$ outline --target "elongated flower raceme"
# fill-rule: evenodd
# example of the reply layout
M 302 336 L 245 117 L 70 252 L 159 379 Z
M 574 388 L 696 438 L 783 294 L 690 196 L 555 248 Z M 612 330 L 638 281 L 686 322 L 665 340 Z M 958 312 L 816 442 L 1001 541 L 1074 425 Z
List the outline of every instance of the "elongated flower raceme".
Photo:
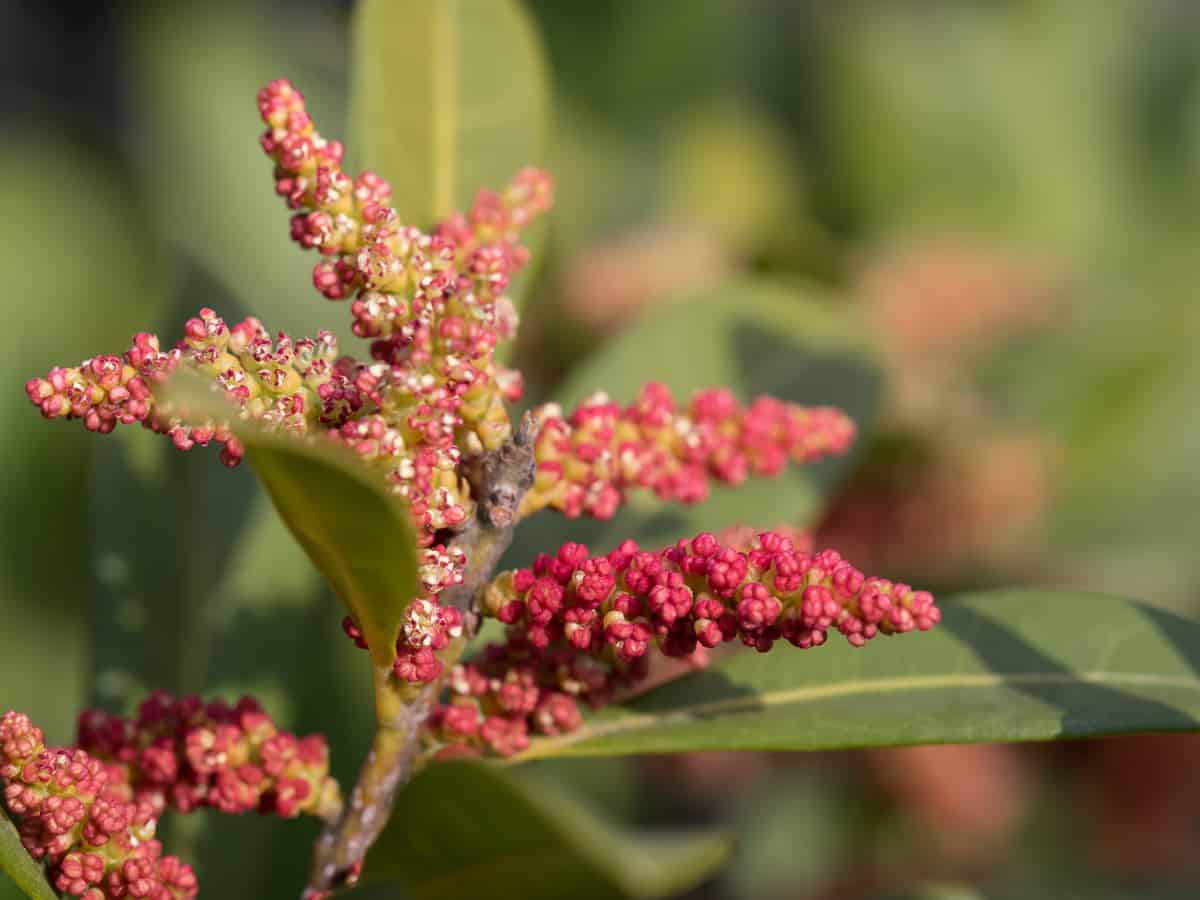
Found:
M 106 765 L 111 788 L 134 802 L 148 805 L 158 814 L 168 807 L 187 813 L 199 807 L 211 807 L 225 813 L 261 812 L 291 818 L 303 813 L 329 818 L 342 807 L 338 784 L 328 773 L 328 748 L 322 735 L 301 737 L 279 730 L 254 699 L 245 696 L 232 707 L 221 701 L 205 703 L 196 695 L 177 699 L 164 691 L 155 691 L 139 707 L 136 717 L 128 720 L 100 710 L 85 710 L 79 717 L 78 746 Z
M 10 711 L 0 718 L 0 775 L 4 806 L 16 822 L 22 844 L 32 857 L 44 863 L 48 878 L 58 892 L 84 900 L 114 900 L 127 897 L 154 900 L 189 900 L 197 895 L 197 882 L 192 869 L 173 856 L 163 856 L 160 842 L 153 840 L 158 813 L 150 803 L 129 801 L 101 762 L 78 748 L 46 748 L 42 732 L 26 716 Z
M 120 424 L 138 423 L 169 435 L 180 450 L 218 441 L 225 464 L 236 465 L 244 453 L 227 422 L 195 421 L 163 401 L 161 386 L 182 366 L 210 378 L 237 406 L 230 412 L 300 436 L 324 436 L 347 444 L 365 464 L 381 469 L 395 491 L 408 501 L 422 547 L 434 547 L 438 533 L 457 531 L 472 516 L 475 506 L 461 471 L 463 460 L 499 446 L 512 434 L 505 403 L 521 396 L 521 378 L 495 364 L 495 346 L 516 333 L 516 311 L 504 292 L 529 255 L 518 243 L 522 229 L 553 203 L 550 178 L 536 169 L 522 170 L 504 192 L 481 191 L 468 214 L 453 214 L 427 234 L 399 222 L 386 181 L 369 172 L 352 179 L 341 169 L 342 145 L 319 136 L 305 110 L 301 94 L 282 79 L 265 87 L 257 100 L 267 129 L 260 142 L 275 164 L 276 188 L 293 210 L 292 237 L 323 255 L 313 275 L 318 288 L 331 299 L 352 298 L 353 332 L 372 341 L 368 361 L 339 355 L 336 341 L 325 331 L 314 339 L 272 335 L 253 317 L 231 327 L 207 308 L 185 324 L 183 339 L 168 349 L 151 333 L 138 334 L 125 354 L 95 356 L 74 367 L 57 367 L 25 384 L 30 400 L 48 418 L 80 419 L 88 429 L 106 434 Z M 407 672 L 432 673 L 427 645 L 414 651 L 421 657 Z M 460 551 L 450 562 L 459 567 L 466 562 Z
M 505 642 L 489 645 L 480 660 L 457 667 L 451 677 L 452 700 L 436 709 L 429 723 L 429 742 L 449 744 L 452 752 L 485 750 L 507 756 L 527 748 L 530 733 L 560 734 L 581 725 L 580 699 L 593 707 L 605 705 L 616 691 L 645 679 L 652 651 L 681 659 L 734 640 L 766 653 L 781 640 L 803 650 L 824 644 L 830 631 L 840 632 L 851 645 L 861 646 L 874 637 L 932 628 L 941 615 L 930 593 L 861 573 L 834 551 L 807 552 L 779 532 L 764 532 L 742 551 L 706 533 L 661 551 L 644 552 L 631 540 L 605 556 L 591 557 L 581 544 L 565 543 L 555 556 L 541 555 L 532 568 L 502 574 L 484 591 L 485 610 L 508 626 Z
M 154 394 L 181 367 L 211 379 L 246 417 L 300 434 L 340 426 L 367 402 L 366 394 L 355 383 L 356 369 L 338 360 L 336 340 L 326 331 L 315 339 L 294 340 L 282 332 L 273 340 L 258 319 L 248 318 L 230 328 L 213 310 L 203 309 L 185 324 L 183 337 L 170 350 L 164 350 L 156 334 L 135 334 L 131 347 L 121 355 L 101 355 L 84 361 L 77 367 L 52 369 L 46 378 L 35 378 L 25 384 L 28 396 L 47 418 L 82 419 L 88 429 L 106 434 L 118 425 L 137 423 L 166 434 L 182 450 L 216 441 L 224 444 L 222 460 L 231 466 L 239 464 L 243 451 L 225 423 L 186 421 Z
M 726 388 L 697 391 L 686 407 L 678 407 L 670 391 L 660 383 L 648 384 L 633 403 L 623 408 L 600 393 L 583 402 L 568 418 L 554 405 L 540 409 L 541 427 L 536 445 L 537 479 L 521 505 L 523 515 L 550 506 L 572 517 L 583 515 L 609 519 L 622 503 L 628 488 L 651 489 L 660 499 L 694 503 L 707 498 L 710 479 L 737 485 L 751 476 L 777 476 L 789 462 L 806 463 L 847 451 L 856 431 L 847 415 L 831 407 L 805 407 L 762 396 L 743 408 Z
M 370 171 L 352 179 L 341 169 L 342 145 L 319 136 L 306 112 L 302 96 L 286 79 L 269 83 L 259 94 L 259 110 L 266 126 L 261 145 L 275 163 L 276 190 L 293 210 L 292 237 L 303 246 L 318 250 L 325 258 L 314 269 L 314 285 L 329 299 L 354 298 L 351 307 L 356 335 L 373 340 L 372 357 L 391 366 L 392 372 L 436 388 L 431 399 L 462 452 L 470 454 L 499 446 L 512 432 L 502 401 L 520 396 L 520 377 L 497 366 L 492 355 L 497 342 L 513 337 L 517 323 L 515 307 L 504 293 L 512 276 L 527 262 L 528 252 L 517 243 L 522 229 L 552 204 L 552 185 L 547 175 L 535 169 L 522 170 L 503 194 L 481 191 L 469 215 L 454 214 L 428 234 L 402 223 L 389 203 L 391 187 Z

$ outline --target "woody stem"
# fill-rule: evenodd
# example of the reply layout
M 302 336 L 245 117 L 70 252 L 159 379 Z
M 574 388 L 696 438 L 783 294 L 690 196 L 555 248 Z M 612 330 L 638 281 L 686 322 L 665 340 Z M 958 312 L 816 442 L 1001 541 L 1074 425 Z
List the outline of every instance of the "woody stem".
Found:
M 399 790 L 413 775 L 420 746 L 420 729 L 441 692 L 442 678 L 417 690 L 397 682 L 390 669 L 374 670 L 377 728 L 372 744 L 343 812 L 327 824 L 315 844 L 313 864 L 305 898 L 316 897 L 352 882 L 360 864 L 390 818 Z M 467 563 L 462 583 L 443 590 L 439 602 L 456 608 L 463 614 L 464 638 L 455 644 L 459 653 L 480 626 L 477 598 L 482 587 L 491 579 L 500 558 L 511 542 L 519 504 L 532 483 L 534 468 L 532 444 L 535 426 L 528 414 L 511 440 L 468 464 L 465 473 L 476 502 L 476 515 L 451 539 L 450 546 L 464 551 Z

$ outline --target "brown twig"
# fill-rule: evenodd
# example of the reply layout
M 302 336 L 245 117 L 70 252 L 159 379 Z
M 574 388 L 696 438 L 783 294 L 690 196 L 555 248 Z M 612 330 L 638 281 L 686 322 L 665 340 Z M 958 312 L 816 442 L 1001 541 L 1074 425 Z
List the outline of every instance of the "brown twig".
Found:
M 325 827 L 315 844 L 313 865 L 305 897 L 317 896 L 352 882 L 355 870 L 388 821 L 399 790 L 412 777 L 420 746 L 418 733 L 442 689 L 441 680 L 417 689 L 398 683 L 388 668 L 375 670 L 377 730 L 343 814 Z M 443 590 L 439 602 L 459 608 L 464 617 L 464 638 L 457 643 L 458 653 L 478 630 L 480 616 L 476 601 L 481 588 L 489 582 L 501 557 L 510 544 L 520 501 L 532 484 L 534 471 L 533 442 L 535 425 L 527 413 L 511 441 L 465 465 L 465 473 L 476 503 L 476 515 L 451 540 L 450 545 L 463 550 L 468 561 L 462 584 Z

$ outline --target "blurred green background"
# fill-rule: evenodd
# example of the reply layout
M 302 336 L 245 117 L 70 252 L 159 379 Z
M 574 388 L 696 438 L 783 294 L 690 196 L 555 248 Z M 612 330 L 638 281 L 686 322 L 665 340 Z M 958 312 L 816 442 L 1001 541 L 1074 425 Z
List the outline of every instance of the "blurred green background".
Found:
M 534 400 L 551 396 L 574 364 L 628 323 L 735 277 L 766 276 L 857 322 L 884 361 L 883 412 L 826 510 L 770 509 L 768 519 L 809 527 L 863 566 L 941 589 L 1036 582 L 1098 588 L 1189 612 L 1200 612 L 1200 481 L 1192 473 L 1200 452 L 1200 6 L 1190 0 L 821 3 L 816 0 L 539 0 L 528 4 L 546 42 L 556 109 L 548 159 L 559 193 L 517 353 Z M 17 2 L 0 7 L 0 170 L 6 176 L 0 246 L 0 368 L 4 478 L 0 485 L 0 707 L 28 710 L 58 742 L 70 740 L 76 711 L 89 702 L 125 709 L 147 686 L 230 694 L 252 689 L 288 727 L 329 733 L 338 775 L 351 778 L 369 733 L 366 661 L 338 636 L 339 611 L 270 514 L 248 471 L 225 472 L 210 453 L 175 454 L 146 432 L 92 439 L 79 428 L 41 422 L 20 389 L 25 379 L 101 351 L 120 351 L 134 330 L 160 330 L 167 341 L 200 305 L 304 334 L 345 320 L 310 289 L 311 260 L 293 246 L 260 149 L 254 94 L 268 79 L 286 75 L 304 90 L 319 127 L 330 137 L 344 132 L 349 4 L 333 2 Z M 695 897 L 727 898 L 965 897 L 979 884 L 996 897 L 1194 896 L 1200 879 L 1200 741 L 1151 737 L 1040 748 L 928 748 L 798 757 L 746 755 L 544 766 L 621 818 L 648 824 L 707 821 L 730 824 L 743 838 L 734 865 Z M 295 897 L 315 825 L 238 819 L 214 829 L 202 818 L 166 824 L 172 849 L 198 861 L 205 897 Z M 737 777 L 737 794 L 710 789 Z

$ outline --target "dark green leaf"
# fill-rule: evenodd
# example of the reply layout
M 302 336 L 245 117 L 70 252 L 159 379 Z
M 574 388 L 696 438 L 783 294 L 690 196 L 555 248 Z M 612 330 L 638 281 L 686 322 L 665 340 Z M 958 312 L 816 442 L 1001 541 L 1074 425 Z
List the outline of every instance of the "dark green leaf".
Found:
M 544 64 L 536 33 L 521 6 L 513 0 L 363 0 L 355 12 L 352 88 L 352 149 L 361 165 L 379 172 L 391 183 L 393 200 L 402 220 L 426 227 L 455 210 L 468 208 L 479 187 L 501 188 L 523 166 L 542 163 L 547 101 Z
M 57 900 L 57 895 L 50 887 L 41 868 L 29 855 L 21 844 L 16 829 L 0 807 L 0 870 L 7 874 L 26 896 L 35 900 Z
M 1031 589 L 978 593 L 944 602 L 944 621 L 930 633 L 879 639 L 855 650 L 831 635 L 831 646 L 803 652 L 782 644 L 766 655 L 739 648 L 707 670 L 672 682 L 624 705 L 608 708 L 569 736 L 539 740 L 524 758 L 558 755 L 594 755 L 741 749 L 805 750 L 913 744 L 1048 740 L 1146 732 L 1200 731 L 1200 623 L 1107 594 Z
M 729 385 L 744 402 L 763 392 L 796 403 L 840 406 L 860 427 L 859 447 L 871 429 L 878 405 L 882 377 L 864 326 L 831 299 L 773 283 L 747 279 L 677 297 L 654 308 L 574 370 L 555 397 L 568 408 L 596 390 L 603 390 L 619 402 L 630 402 L 644 384 L 655 379 L 668 385 L 681 402 L 699 388 Z M 846 471 L 853 454 L 811 466 L 792 467 L 776 479 L 753 479 L 737 488 L 714 485 L 710 499 L 694 507 L 660 503 L 646 493 L 632 492 L 630 505 L 610 522 L 583 521 L 568 523 L 549 513 L 523 522 L 505 564 L 527 565 L 537 553 L 559 546 L 568 530 L 571 538 L 604 552 L 630 536 L 647 546 L 665 545 L 684 535 L 741 524 L 767 527 L 782 523 L 808 523 L 820 512 L 823 497 Z
M 587 810 L 546 783 L 478 763 L 459 761 L 431 765 L 402 791 L 391 823 L 367 856 L 363 881 L 395 879 L 402 884 L 405 896 L 420 900 L 488 898 L 492 900 L 553 900 L 564 897 L 586 897 L 590 900 L 653 900 L 683 891 L 704 880 L 729 857 L 731 842 L 719 833 L 626 836 L 594 818 Z

